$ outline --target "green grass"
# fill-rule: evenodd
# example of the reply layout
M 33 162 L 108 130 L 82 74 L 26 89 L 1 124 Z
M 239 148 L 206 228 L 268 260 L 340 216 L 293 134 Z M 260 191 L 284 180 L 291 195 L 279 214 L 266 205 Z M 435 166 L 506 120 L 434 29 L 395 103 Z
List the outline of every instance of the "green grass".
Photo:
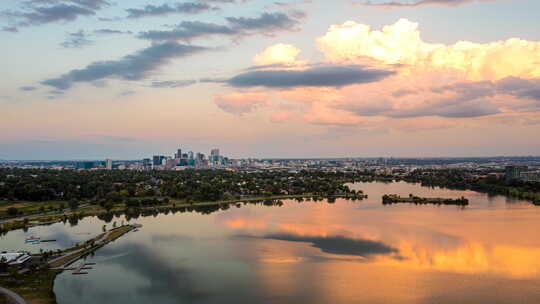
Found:
M 29 304 L 52 304 L 56 303 L 53 287 L 54 280 L 59 272 L 58 271 L 40 270 L 32 273 L 20 275 L 20 274 L 9 276 L 0 276 L 0 285 L 18 294 Z
M 0 201 L 0 218 L 8 217 L 7 212 L 8 208 L 14 207 L 18 209 L 19 214 L 25 215 L 38 214 L 42 212 L 41 207 L 45 208 L 45 212 L 49 212 L 51 209 L 56 210 L 63 204 L 65 207 L 69 204 L 65 201 L 56 201 L 38 202 L 20 201 L 12 202 L 4 201 Z

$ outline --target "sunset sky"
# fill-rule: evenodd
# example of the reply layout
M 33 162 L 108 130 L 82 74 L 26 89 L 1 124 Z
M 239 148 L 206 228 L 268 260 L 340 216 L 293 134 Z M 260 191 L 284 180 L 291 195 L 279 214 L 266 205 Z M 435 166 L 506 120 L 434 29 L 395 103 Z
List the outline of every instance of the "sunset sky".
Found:
M 208 153 L 211 148 L 219 147 L 223 154 L 233 157 L 394 157 L 539 155 L 540 148 L 540 0 L 334 0 L 186 0 L 182 1 L 118 0 L 17 0 L 0 2 L 0 64 L 2 75 L 0 86 L 0 159 L 137 159 L 157 154 L 171 154 L 178 148 Z

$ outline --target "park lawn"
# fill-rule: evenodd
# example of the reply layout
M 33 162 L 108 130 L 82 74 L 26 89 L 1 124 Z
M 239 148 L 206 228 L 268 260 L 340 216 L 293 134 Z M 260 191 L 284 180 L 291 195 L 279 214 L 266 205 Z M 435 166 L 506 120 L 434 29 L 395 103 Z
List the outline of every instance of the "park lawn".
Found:
M 21 212 L 26 215 L 40 213 L 40 207 L 44 207 L 46 211 L 50 211 L 51 207 L 55 210 L 59 208 L 62 204 L 66 207 L 69 204 L 65 201 L 57 201 L 35 202 L 14 202 L 0 201 L 0 215 L 3 216 L 7 215 L 7 209 L 13 207 L 17 208 L 19 212 Z

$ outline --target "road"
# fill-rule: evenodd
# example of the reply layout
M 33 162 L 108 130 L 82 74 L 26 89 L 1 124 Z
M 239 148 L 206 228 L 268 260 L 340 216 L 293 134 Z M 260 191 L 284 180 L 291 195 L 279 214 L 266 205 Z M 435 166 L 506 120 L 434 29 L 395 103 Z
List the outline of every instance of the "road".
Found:
M 9 299 L 12 300 L 13 303 L 18 304 L 26 304 L 27 302 L 21 297 L 17 294 L 7 289 L 0 287 L 0 294 L 3 294 L 7 296 L 9 301 Z

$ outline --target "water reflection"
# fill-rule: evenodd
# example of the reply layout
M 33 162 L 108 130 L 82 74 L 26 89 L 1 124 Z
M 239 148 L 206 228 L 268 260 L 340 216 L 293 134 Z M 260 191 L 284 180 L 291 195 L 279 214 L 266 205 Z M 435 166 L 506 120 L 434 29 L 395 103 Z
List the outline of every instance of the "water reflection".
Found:
M 508 205 L 505 198 L 466 191 L 454 191 L 401 183 L 389 184 L 371 183 L 354 186 L 368 193 L 369 199 L 356 202 L 337 199 L 335 203 L 287 201 L 237 207 L 209 206 L 201 209 L 185 208 L 165 214 L 149 212 L 128 215 L 124 218 L 117 215 L 80 220 L 78 226 L 58 225 L 59 232 L 71 235 L 82 226 L 99 228 L 105 222 L 135 219 L 145 226 L 138 232 L 129 234 L 97 252 L 91 259 L 98 263 L 88 276 L 75 276 L 65 273 L 58 277 L 55 287 L 59 303 L 184 303 L 400 303 L 538 303 L 540 299 L 540 242 L 536 235 L 540 227 L 540 209 L 520 200 Z M 381 196 L 388 193 L 456 198 L 464 196 L 470 200 L 470 206 L 462 209 L 451 206 L 382 205 Z

